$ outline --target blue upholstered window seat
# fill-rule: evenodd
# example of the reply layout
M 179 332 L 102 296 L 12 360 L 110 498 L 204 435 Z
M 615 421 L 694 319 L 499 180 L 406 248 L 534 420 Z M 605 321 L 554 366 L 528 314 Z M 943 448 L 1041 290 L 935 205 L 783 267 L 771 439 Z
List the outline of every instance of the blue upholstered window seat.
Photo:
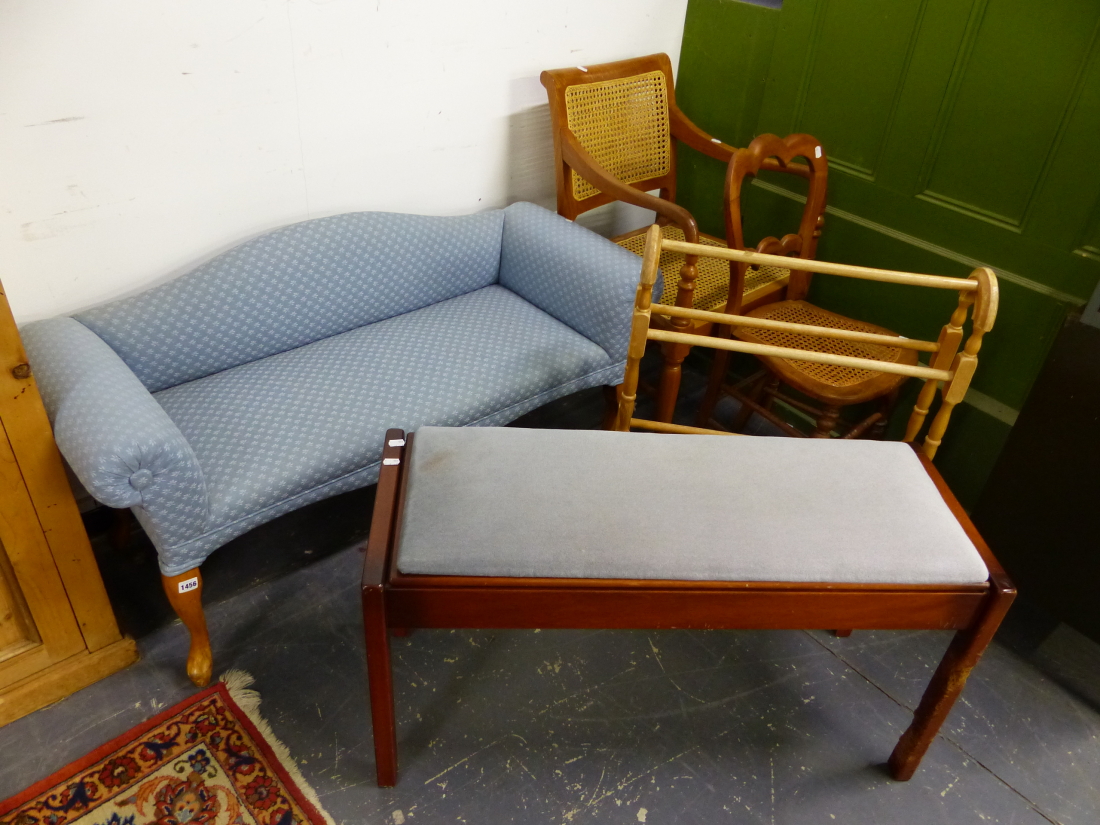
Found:
M 519 202 L 503 210 L 462 217 L 433 217 L 379 213 L 350 213 L 287 226 L 243 244 L 169 283 L 80 314 L 27 324 L 21 332 L 62 452 L 91 495 L 109 507 L 131 507 L 157 548 L 162 572 L 171 577 L 196 567 L 216 548 L 253 527 L 307 503 L 376 482 L 385 429 L 415 430 L 424 425 L 502 425 L 555 398 L 588 387 L 621 383 L 640 258 L 539 207 Z

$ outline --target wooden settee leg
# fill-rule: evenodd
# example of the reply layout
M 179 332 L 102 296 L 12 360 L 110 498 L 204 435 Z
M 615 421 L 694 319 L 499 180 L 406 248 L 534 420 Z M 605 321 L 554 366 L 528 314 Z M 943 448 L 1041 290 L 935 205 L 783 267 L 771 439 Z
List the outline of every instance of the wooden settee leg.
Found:
M 397 781 L 397 747 L 389 635 L 385 616 L 384 595 L 381 587 L 364 587 L 363 592 L 363 613 L 368 682 L 376 758 L 377 781 L 380 787 L 393 787 Z
M 957 632 L 930 681 L 915 712 L 912 723 L 899 740 L 887 763 L 894 780 L 905 781 L 912 777 L 964 686 L 972 670 L 986 649 L 1015 595 L 1015 590 L 1002 590 L 993 594 L 983 616 L 976 625 Z
M 170 604 L 190 633 L 190 647 L 187 664 L 187 673 L 191 680 L 200 687 L 208 684 L 211 678 L 213 665 L 211 648 L 204 614 L 201 601 L 202 589 L 202 578 L 198 567 L 176 576 L 162 576 L 162 582 Z

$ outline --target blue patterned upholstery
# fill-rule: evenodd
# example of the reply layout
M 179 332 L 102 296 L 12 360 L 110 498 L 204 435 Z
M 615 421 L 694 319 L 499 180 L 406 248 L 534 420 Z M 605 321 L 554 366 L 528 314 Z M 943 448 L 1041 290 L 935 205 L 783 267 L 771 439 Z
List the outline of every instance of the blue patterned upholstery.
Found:
M 202 470 L 185 436 L 117 354 L 90 330 L 72 318 L 60 317 L 27 325 L 20 331 L 60 449 L 86 488 L 101 502 L 109 506 L 163 514 L 163 528 L 149 533 L 159 548 L 168 546 L 204 531 L 209 518 L 209 502 Z
M 153 392 L 410 311 L 497 282 L 504 211 L 460 217 L 436 217 L 374 212 L 352 213 L 298 223 L 270 232 L 220 255 L 186 275 L 142 293 L 74 316 L 116 350 L 147 388 Z
M 499 283 L 602 346 L 612 359 L 626 361 L 632 312 L 622 312 L 622 307 L 633 303 L 638 282 L 614 277 L 601 277 L 602 261 L 613 259 L 601 238 L 573 223 L 566 221 L 546 223 L 544 211 L 533 204 L 517 203 L 505 210 L 506 226 L 501 250 Z M 623 258 L 624 265 L 639 265 Z
M 302 505 L 375 482 L 384 432 L 391 427 L 502 425 L 555 398 L 592 386 L 621 382 L 640 258 L 536 206 L 518 203 L 504 210 L 454 219 L 362 212 L 293 225 L 248 242 L 169 284 L 79 315 L 28 324 L 21 330 L 61 451 L 94 497 L 112 507 L 132 507 L 159 551 L 162 573 L 176 575 L 200 564 L 213 550 L 245 531 Z

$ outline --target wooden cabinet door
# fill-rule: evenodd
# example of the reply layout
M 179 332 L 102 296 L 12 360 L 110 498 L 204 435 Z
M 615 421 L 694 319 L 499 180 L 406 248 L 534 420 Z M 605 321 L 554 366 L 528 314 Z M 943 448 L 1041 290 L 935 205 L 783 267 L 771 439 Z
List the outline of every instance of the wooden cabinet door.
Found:
M 0 546 L 0 663 L 31 649 L 39 644 L 40 640 L 10 563 L 4 548 Z
M 83 637 L 13 453 L 6 431 L 0 426 L 0 689 L 86 649 Z

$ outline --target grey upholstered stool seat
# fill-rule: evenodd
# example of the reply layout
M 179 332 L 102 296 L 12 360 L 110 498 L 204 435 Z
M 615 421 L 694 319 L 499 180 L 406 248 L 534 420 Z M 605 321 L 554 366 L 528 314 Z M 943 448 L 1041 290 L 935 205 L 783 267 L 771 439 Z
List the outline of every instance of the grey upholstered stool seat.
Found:
M 409 459 L 407 494 L 396 563 L 401 573 L 476 576 L 922 584 L 967 584 L 987 581 L 987 568 L 909 445 L 890 442 L 647 434 L 594 431 L 424 427 L 415 434 Z

